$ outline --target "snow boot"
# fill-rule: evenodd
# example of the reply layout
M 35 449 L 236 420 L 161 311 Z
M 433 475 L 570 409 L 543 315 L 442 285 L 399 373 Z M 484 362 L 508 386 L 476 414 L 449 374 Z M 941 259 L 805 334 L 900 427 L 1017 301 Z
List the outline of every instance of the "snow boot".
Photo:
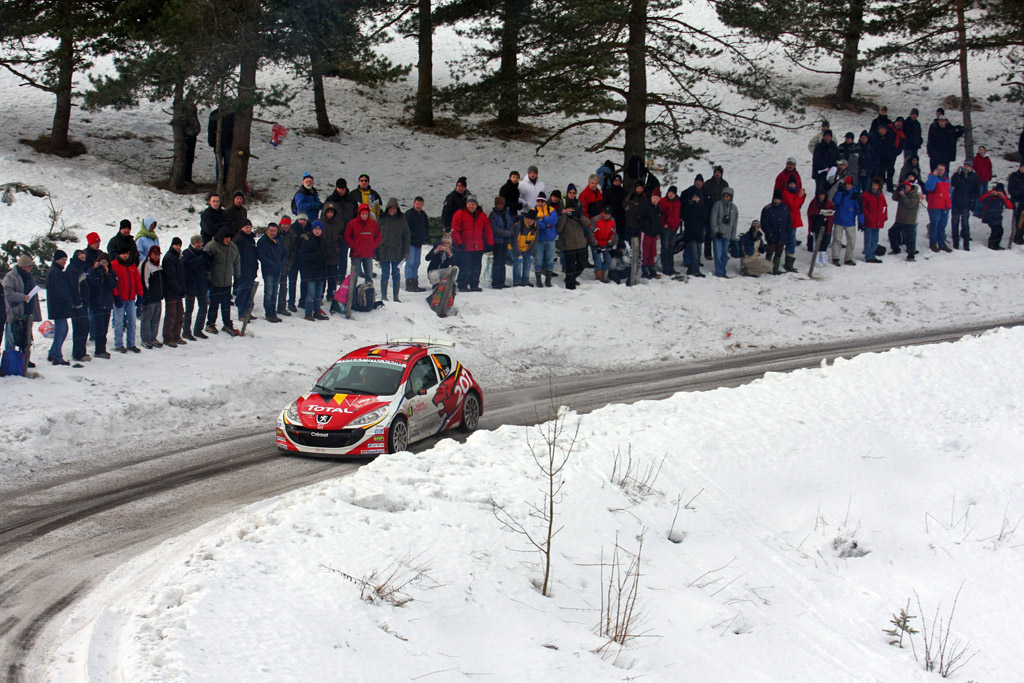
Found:
M 381 301 L 386 301 L 388 300 L 386 284 L 382 284 L 381 291 Z
M 785 262 L 784 270 L 787 272 L 798 272 L 794 265 L 795 261 L 795 256 L 790 256 L 786 255 Z
M 400 288 L 400 284 L 398 281 L 394 281 L 393 286 L 393 302 L 400 302 L 399 296 Z
M 552 277 L 554 276 L 554 272 L 549 269 L 544 269 L 544 287 L 552 287 Z
M 544 286 L 541 279 L 541 271 L 535 271 L 536 288 L 537 287 L 543 287 Z
M 781 267 L 781 263 L 782 255 L 779 253 L 775 253 L 772 261 L 773 265 L 772 275 L 778 275 L 782 273 Z

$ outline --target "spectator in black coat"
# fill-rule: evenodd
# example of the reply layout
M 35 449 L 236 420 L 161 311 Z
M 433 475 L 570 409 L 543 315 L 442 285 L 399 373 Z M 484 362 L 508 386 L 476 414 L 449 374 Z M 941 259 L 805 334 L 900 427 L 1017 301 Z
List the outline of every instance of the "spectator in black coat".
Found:
M 447 195 L 444 201 L 441 218 L 445 230 L 450 232 L 452 225 L 452 220 L 454 216 L 458 211 L 466 208 L 466 199 L 468 192 L 467 181 L 466 177 L 460 177 L 457 181 L 454 190 Z
M 302 279 L 303 285 L 306 289 L 305 296 L 305 319 L 309 321 L 329 319 L 327 315 L 322 311 L 320 305 L 326 282 L 327 248 L 322 239 L 323 225 L 320 221 L 314 221 L 311 230 L 299 236 L 296 260 Z
M 210 113 L 208 125 L 208 145 L 214 149 L 215 153 L 226 177 L 229 165 L 231 148 L 233 144 L 233 133 L 235 117 L 234 112 L 227 112 L 222 115 L 219 107 Z M 220 142 L 219 149 L 217 144 L 218 128 L 220 129 Z M 220 175 L 220 169 L 218 166 L 217 180 L 219 183 Z M 213 233 L 210 238 L 211 240 L 216 233 Z
M 161 250 L 159 246 L 154 245 L 150 247 L 147 259 L 140 265 L 140 273 L 143 287 L 140 329 L 141 345 L 146 349 L 160 348 L 164 345 L 157 339 L 160 324 L 164 294 L 164 277 L 161 262 Z
M 224 210 L 220 207 L 221 201 L 220 196 L 212 192 L 207 198 L 208 206 L 200 214 L 200 232 L 203 246 L 215 238 L 221 227 L 225 227 L 229 226 L 229 222 Z
M 88 286 L 89 298 L 88 302 L 90 325 L 90 335 L 94 342 L 93 358 L 110 359 L 110 354 L 106 351 L 107 335 L 110 325 L 110 320 L 114 302 L 114 291 L 119 283 L 116 276 L 109 267 L 109 260 L 106 254 L 101 253 L 87 275 L 86 281 Z
M 239 253 L 241 275 L 237 285 L 235 304 L 238 309 L 238 319 L 244 322 L 244 318 L 253 302 L 253 294 L 258 268 L 258 259 L 256 241 L 251 221 L 245 219 L 240 231 L 233 239 Z M 255 316 L 251 316 L 248 322 L 252 322 Z
M 773 274 L 777 275 L 782 273 L 781 266 L 781 260 L 783 252 L 787 243 L 789 234 L 792 230 L 791 213 L 783 202 L 781 190 L 775 190 L 772 202 L 763 208 L 760 217 L 760 226 L 764 233 L 767 246 L 767 254 L 772 255 Z
M 816 184 L 815 195 L 824 187 L 827 191 L 828 186 L 827 173 L 837 162 L 839 158 L 839 150 L 833 139 L 832 130 L 826 130 L 823 135 L 823 139 L 815 147 L 812 160 L 812 175 Z M 762 228 L 767 236 L 768 232 L 762 220 Z
M 91 359 L 87 352 L 87 343 L 89 335 L 89 292 L 86 278 L 91 267 L 88 262 L 86 250 L 76 250 L 64 271 L 67 280 L 72 301 L 71 334 L 73 343 L 72 352 L 72 359 L 79 362 L 87 361 Z M 93 263 L 103 253 L 97 250 Z
M 231 206 L 224 210 L 223 214 L 232 232 L 232 236 L 236 236 L 247 218 L 247 207 L 244 206 L 244 193 L 239 191 L 234 193 Z
M 888 116 L 887 106 L 883 105 L 878 109 L 878 116 L 872 120 L 869 130 L 870 133 L 875 133 L 883 124 L 891 129 L 892 121 Z
M 207 314 L 209 301 L 209 289 L 208 272 L 213 259 L 211 255 L 203 250 L 201 235 L 193 235 L 190 239 L 190 247 L 183 251 L 180 261 L 182 268 L 184 286 L 185 306 L 181 337 L 189 341 L 195 341 L 199 338 L 206 339 L 207 337 L 203 330 Z M 194 322 L 193 327 L 193 313 L 195 313 Z
M 72 298 L 69 285 L 64 272 L 68 258 L 66 252 L 58 249 L 54 254 L 54 261 L 48 272 L 46 281 L 47 299 L 47 315 L 54 325 L 54 333 L 52 345 L 48 353 L 47 360 L 55 365 L 71 365 L 63 359 L 62 346 L 67 336 L 69 327 L 68 320 L 71 316 L 73 308 Z
M 973 161 L 968 160 L 949 178 L 952 186 L 952 204 L 950 221 L 954 248 L 959 249 L 962 236 L 965 251 L 969 250 L 970 236 L 969 218 L 981 194 L 981 185 L 979 177 L 973 168 Z
M 923 139 L 922 128 L 919 120 L 919 112 L 917 108 L 912 108 L 910 115 L 904 119 L 903 128 L 906 138 L 904 145 L 904 160 L 906 161 L 913 157 L 918 156 L 918 152 L 923 144 Z
M 505 206 L 511 217 L 515 218 L 518 214 L 520 210 L 520 198 L 519 183 L 522 175 L 517 171 L 513 171 L 509 173 L 509 178 L 499 191 L 499 195 L 505 199 Z
M 182 332 L 184 317 L 183 299 L 185 295 L 186 287 L 184 269 L 181 261 L 183 244 L 179 237 L 174 237 L 171 242 L 171 247 L 163 261 L 165 311 L 164 315 L 163 336 L 163 343 L 173 348 L 180 344 L 188 343 L 182 338 Z
M 626 221 L 624 205 L 626 194 L 621 175 L 617 174 L 613 176 L 610 186 L 603 191 L 605 205 L 610 206 L 612 211 L 612 216 L 615 221 L 617 229 L 617 235 L 621 240 L 620 226 L 625 226 Z
M 139 256 L 136 249 L 135 240 L 131 233 L 132 231 L 132 222 L 126 218 L 120 221 L 118 233 L 109 240 L 107 247 L 107 253 L 115 255 L 123 253 L 126 249 L 131 254 L 127 263 L 135 266 L 139 266 Z
M 429 220 L 424 208 L 424 201 L 422 197 L 418 196 L 414 199 L 412 208 L 405 212 L 405 217 L 410 233 L 410 248 L 405 267 L 406 290 L 410 292 L 421 292 L 426 290 L 419 285 L 418 275 L 422 254 L 422 248 L 429 243 Z M 518 186 L 515 191 L 518 197 Z
M 933 172 L 940 163 L 948 169 L 956 156 L 956 149 L 959 138 L 964 134 L 964 126 L 954 126 L 949 123 L 944 114 L 940 113 L 934 123 L 930 126 L 927 143 L 927 150 L 929 157 L 930 167 Z

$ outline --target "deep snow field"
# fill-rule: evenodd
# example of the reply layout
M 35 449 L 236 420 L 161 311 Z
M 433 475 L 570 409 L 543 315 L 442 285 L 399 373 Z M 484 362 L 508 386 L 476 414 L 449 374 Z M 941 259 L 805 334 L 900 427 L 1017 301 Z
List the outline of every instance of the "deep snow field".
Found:
M 1018 361 L 1024 330 L 1016 327 L 949 344 L 894 350 L 788 374 L 772 374 L 750 385 L 602 409 L 581 417 L 567 413 L 559 455 L 580 423 L 557 506 L 550 598 L 539 594 L 539 556 L 492 515 L 492 500 L 536 535 L 542 527 L 530 514 L 546 486 L 527 444 L 545 453 L 544 428 L 507 427 L 475 434 L 462 444 L 446 439 L 427 452 L 381 456 L 352 475 L 280 496 L 201 529 L 186 543 L 160 547 L 127 566 L 86 601 L 82 614 L 99 613 L 94 622 L 71 619 L 78 633 L 56 657 L 52 680 L 133 681 L 536 681 L 940 681 L 924 670 L 922 634 L 902 650 L 886 643 L 890 617 L 911 602 L 912 627 L 946 625 L 961 582 L 949 643 L 962 640 L 965 666 L 949 680 L 1009 681 L 1024 671 L 1024 615 L 1018 574 L 1024 555 L 1018 529 L 1024 510 L 1024 471 L 1020 470 L 1024 369 Z M 622 546 L 622 573 L 643 539 L 632 638 L 623 649 L 597 634 L 613 546 Z M 385 591 L 403 584 L 402 606 L 363 597 L 361 580 L 394 574 Z M 619 484 L 630 461 L 632 481 Z
M 965 580 L 953 630 L 980 652 L 953 680 L 1009 680 L 1021 663 L 1020 550 L 1009 533 L 1021 515 L 1019 329 L 951 345 L 898 351 L 761 381 L 749 386 L 600 411 L 585 417 L 567 473 L 551 598 L 542 598 L 529 582 L 538 575 L 519 537 L 502 530 L 490 512 L 491 496 L 521 519 L 541 494 L 521 427 L 477 434 L 463 446 L 447 440 L 428 452 L 381 457 L 351 478 L 325 483 L 257 505 L 140 559 L 160 566 L 152 585 L 131 583 L 132 566 L 93 599 L 99 610 L 55 663 L 52 680 L 461 680 L 486 675 L 491 679 L 617 680 L 642 675 L 651 680 L 931 680 L 909 652 L 889 647 L 881 630 L 916 589 L 926 612 L 947 615 L 958 586 Z M 868 266 L 819 269 L 820 281 L 804 278 L 809 252 L 798 248 L 799 276 L 648 282 L 634 289 L 597 283 L 586 273 L 580 290 L 490 290 L 458 297 L 459 315 L 441 321 L 414 294 L 350 321 L 255 323 L 252 338 L 224 338 L 90 362 L 80 369 L 46 367 L 35 380 L 0 379 L 0 491 L 208 437 L 264 429 L 270 449 L 275 414 L 344 351 L 392 336 L 448 337 L 486 390 L 571 373 L 588 373 L 1021 316 L 1022 250 L 995 253 L 983 248 L 989 230 L 972 218 L 975 250 Z M 383 198 L 398 197 L 404 210 L 419 193 L 433 216 L 461 174 L 486 205 L 511 171 L 536 163 L 550 188 L 583 183 L 608 154 L 583 154 L 590 135 L 580 131 L 537 154 L 532 144 L 417 134 L 398 124 L 412 80 L 370 94 L 330 80 L 327 99 L 341 136 L 328 141 L 304 133 L 312 124 L 311 95 L 301 94 L 290 111 L 261 112 L 292 130 L 282 147 L 269 147 L 269 126 L 257 124 L 249 180 L 262 199 L 248 210 L 257 226 L 283 215 L 304 171 L 313 173 L 323 198 L 337 177 L 367 172 Z M 109 238 L 122 218 L 159 220 L 163 244 L 196 233 L 204 198 L 156 190 L 169 164 L 170 132 L 165 104 L 145 103 L 138 110 L 73 113 L 72 133 L 90 152 L 71 161 L 46 157 L 17 142 L 46 131 L 53 100 L 0 74 L 0 184 L 16 181 L 48 188 L 67 222 Z M 805 129 L 735 149 L 698 136 L 710 155 L 662 182 L 684 188 L 719 162 L 736 193 L 743 227 L 756 218 L 787 155 L 796 155 L 805 180 L 811 171 L 807 143 L 822 112 L 808 109 Z M 640 587 L 644 635 L 619 655 L 596 656 L 601 554 L 618 542 L 631 552 L 646 527 Z M 406 556 L 431 568 L 404 608 L 364 603 L 356 586 L 322 564 L 361 578 Z M 959 90 L 949 74 L 926 86 L 870 83 L 863 74 L 857 95 L 888 104 L 893 117 L 918 106 L 925 128 L 941 99 Z M 999 180 L 1015 167 L 1001 156 L 1014 146 L 1021 124 L 1017 107 L 988 103 L 975 117 L 975 143 L 989 145 Z M 13 206 L 0 205 L 0 239 L 27 240 L 47 229 L 48 201 L 17 193 Z M 644 466 L 664 462 L 652 495 L 633 503 L 610 481 L 613 454 L 630 448 Z M 866 128 L 874 113 L 829 112 L 837 137 Z M 995 62 L 971 64 L 977 98 L 995 91 Z M 213 155 L 203 142 L 208 111 L 201 111 L 204 128 L 197 151 L 196 179 L 213 182 Z M 665 540 L 677 505 L 703 490 L 675 525 L 687 534 L 679 545 Z M 791 72 L 812 95 L 830 92 L 830 81 Z M 837 537 L 871 551 L 862 557 L 838 557 Z M 445 37 L 436 64 L 458 53 L 458 41 Z M 390 47 L 399 63 L 415 58 L 407 41 Z M 36 335 L 35 359 L 44 359 L 48 342 Z M 923 207 L 917 239 L 927 244 Z M 268 69 L 260 78 L 284 79 L 285 73 Z

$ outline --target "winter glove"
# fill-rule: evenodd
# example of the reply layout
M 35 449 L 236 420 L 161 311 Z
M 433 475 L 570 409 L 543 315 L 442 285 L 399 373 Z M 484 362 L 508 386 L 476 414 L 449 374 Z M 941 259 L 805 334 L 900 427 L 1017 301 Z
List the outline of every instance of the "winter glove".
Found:
M 141 295 L 137 296 L 135 300 L 136 306 L 137 308 L 141 308 L 143 305 L 143 298 Z
M 113 301 L 115 308 L 119 309 L 123 307 L 123 302 L 121 298 L 119 296 L 115 295 L 113 297 Z
M 724 237 L 723 233 L 719 231 L 720 232 L 716 232 L 714 236 L 715 236 L 716 239 L 723 239 Z
M 858 226 L 858 230 L 860 231 L 864 231 L 865 229 L 865 227 L 863 223 L 859 223 Z

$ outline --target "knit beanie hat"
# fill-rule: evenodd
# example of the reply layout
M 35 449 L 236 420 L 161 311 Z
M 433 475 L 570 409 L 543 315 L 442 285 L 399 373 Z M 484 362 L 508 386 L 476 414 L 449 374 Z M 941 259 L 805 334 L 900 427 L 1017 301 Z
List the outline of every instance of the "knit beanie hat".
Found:
M 68 255 L 65 251 L 58 249 L 54 252 L 53 261 L 56 262 L 62 259 L 66 259 Z

